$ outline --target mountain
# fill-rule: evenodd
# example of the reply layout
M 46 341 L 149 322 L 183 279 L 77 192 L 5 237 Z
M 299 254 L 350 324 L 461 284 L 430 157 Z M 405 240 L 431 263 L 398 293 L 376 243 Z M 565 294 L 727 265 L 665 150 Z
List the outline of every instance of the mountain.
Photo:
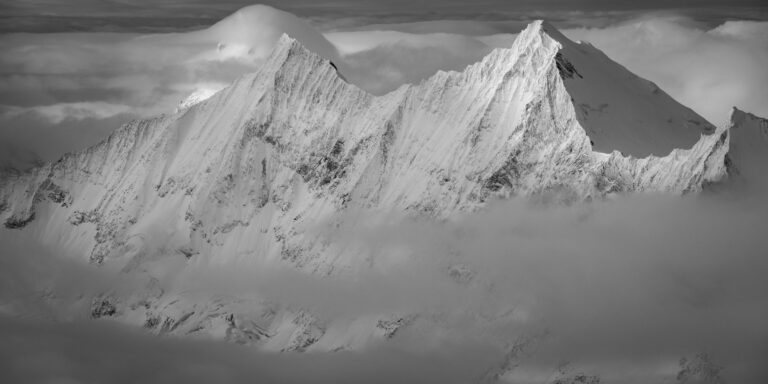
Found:
M 354 327 L 321 320 L 311 312 L 253 298 L 201 298 L 165 287 L 164 281 L 189 265 L 246 263 L 286 266 L 322 276 L 338 276 L 381 266 L 369 255 L 330 243 L 309 227 L 323 223 L 337 224 L 346 211 L 397 212 L 436 220 L 481 209 L 490 201 L 516 196 L 531 196 L 562 201 L 588 200 L 616 193 L 642 192 L 693 193 L 728 176 L 729 129 L 714 132 L 703 120 L 642 80 L 633 76 L 588 45 L 569 42 L 551 26 L 538 20 L 521 33 L 510 48 L 498 49 L 461 72 L 440 72 L 419 84 L 406 85 L 384 96 L 374 96 L 345 81 L 332 61 L 307 50 L 298 41 L 283 35 L 262 68 L 205 100 L 168 115 L 127 123 L 102 143 L 20 175 L 9 175 L 0 184 L 0 217 L 6 229 L 33 232 L 42 244 L 144 278 L 145 289 L 124 294 L 109 293 L 93 298 L 91 317 L 115 317 L 163 333 L 212 335 L 280 350 L 334 350 L 362 345 L 371 337 L 385 338 L 409 323 L 408 318 L 385 313 L 360 319 Z M 665 104 L 663 122 L 657 124 L 653 103 Z M 664 154 L 637 158 L 620 152 Z M 636 104 L 638 113 L 625 111 Z M 690 148 L 671 148 L 690 143 Z
M 728 160 L 734 171 L 734 175 L 739 181 L 749 183 L 763 188 L 768 187 L 768 175 L 765 170 L 768 160 L 768 120 L 756 116 L 750 113 L 734 108 L 731 117 L 729 130 L 731 136 Z
M 674 100 L 654 83 L 639 77 L 612 60 L 597 48 L 586 42 L 576 43 L 563 36 L 553 27 L 545 23 L 544 28 L 547 34 L 562 45 L 555 60 L 562 74 L 566 90 L 571 96 L 580 124 L 593 141 L 593 149 L 600 152 L 610 152 L 614 150 L 637 157 L 644 157 L 649 155 L 664 156 L 677 148 L 689 148 L 698 140 L 701 134 L 711 134 L 715 132 L 715 127 L 693 111 Z

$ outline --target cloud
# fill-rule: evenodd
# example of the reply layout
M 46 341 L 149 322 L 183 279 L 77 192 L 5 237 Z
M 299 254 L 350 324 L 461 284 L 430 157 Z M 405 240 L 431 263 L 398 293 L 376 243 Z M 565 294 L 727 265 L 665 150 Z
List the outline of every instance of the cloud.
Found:
M 746 21 L 729 21 L 713 26 L 688 17 L 663 13 L 640 15 L 623 13 L 618 15 L 607 15 L 605 20 L 588 15 L 575 15 L 558 23 L 572 39 L 590 41 L 613 59 L 639 75 L 655 82 L 673 97 L 719 126 L 726 125 L 731 107 L 736 106 L 760 115 L 768 115 L 768 63 L 768 22 Z M 439 70 L 461 70 L 467 65 L 480 60 L 491 48 L 505 48 L 512 44 L 516 31 L 492 22 L 442 20 L 403 24 L 377 25 L 345 31 L 330 32 L 325 35 L 339 48 L 350 67 L 350 80 L 375 94 L 389 91 L 404 83 L 418 82 Z M 594 25 L 588 28 L 573 25 Z M 627 21 L 616 21 L 631 16 Z
M 655 82 L 677 100 L 693 109 L 715 124 L 723 126 L 729 117 L 731 107 L 735 106 L 763 116 L 768 115 L 768 61 L 768 22 L 730 21 L 710 29 L 685 17 L 655 16 L 637 19 L 611 27 L 599 29 L 573 29 L 563 31 L 571 38 L 589 41 L 605 52 L 609 56 L 639 75 Z
M 287 383 L 380 383 L 419 382 L 464 383 L 474 381 L 482 372 L 489 354 L 487 349 L 472 345 L 446 345 L 445 349 L 426 353 L 394 347 L 380 347 L 362 352 L 342 352 L 323 354 L 274 354 L 259 352 L 246 347 L 210 341 L 155 337 L 136 330 L 127 329 L 108 322 L 91 322 L 53 323 L 36 320 L 13 319 L 0 316 L 0 336 L 4 341 L 0 346 L 0 377 L 5 382 L 44 383 L 59 382 L 66 383 L 99 382 L 122 383 Z
M 316 368 L 317 379 L 384 377 L 405 379 L 413 377 L 460 378 L 434 367 L 467 367 L 474 377 L 503 360 L 504 351 L 530 335 L 547 335 L 517 360 L 522 368 L 514 374 L 549 375 L 563 361 L 616 383 L 659 382 L 675 377 L 679 358 L 706 351 L 715 363 L 726 368 L 720 373 L 727 382 L 759 382 L 768 377 L 763 362 L 768 355 L 768 317 L 766 239 L 761 229 L 768 227 L 768 201 L 761 191 L 725 191 L 697 197 L 627 196 L 568 206 L 552 206 L 515 199 L 493 204 L 482 211 L 440 222 L 366 212 L 348 212 L 339 218 L 340 227 L 319 224 L 311 231 L 342 247 L 354 247 L 370 257 L 370 267 L 354 273 L 322 278 L 249 259 L 226 265 L 202 261 L 160 278 L 168 294 L 196 291 L 202 297 L 254 297 L 313 312 L 326 324 L 361 316 L 395 313 L 424 314 L 424 322 L 407 328 L 406 337 L 393 339 L 391 346 L 336 357 L 264 356 L 277 361 L 271 369 L 250 370 L 236 360 L 213 358 L 216 371 L 243 372 L 235 378 L 290 377 L 290 361 Z M 13 324 L 0 327 L 15 340 L 42 338 L 51 349 L 40 353 L 73 368 L 45 370 L 43 360 L 31 369 L 14 358 L 9 373 L 82 376 L 92 361 L 100 361 L 99 377 L 121 377 L 123 372 L 107 368 L 133 366 L 137 372 L 161 364 L 168 373 L 181 361 L 202 361 L 230 347 L 126 335 L 120 329 L 103 330 L 98 323 L 81 320 L 69 325 Z M 121 286 L 134 293 L 140 276 L 93 269 L 51 252 L 31 239 L 2 237 L 4 248 L 0 293 L 2 308 L 31 307 L 39 313 L 62 309 L 68 301 Z M 87 360 L 67 358 L 73 346 L 69 332 L 83 332 L 85 340 Z M 136 351 L 136 356 L 152 356 L 155 348 L 165 350 L 166 359 L 128 358 L 118 351 Z M 390 347 L 419 364 L 392 358 Z M 461 344 L 483 354 L 467 362 L 468 352 Z M 54 292 L 60 303 L 32 293 Z M 392 369 L 394 376 L 380 373 L 384 366 Z M 190 355 L 179 352 L 188 346 L 196 350 Z M 25 348 L 38 348 L 40 342 L 27 342 Z M 90 303 L 81 299 L 81 312 Z M 361 363 L 351 372 L 352 360 Z M 14 342 L 3 346 L 15 350 Z
M 768 375 L 763 363 L 768 356 L 768 317 L 766 239 L 762 231 L 768 224 L 765 194 L 725 191 L 699 197 L 629 196 L 569 206 L 550 206 L 516 199 L 492 204 L 482 211 L 440 222 L 366 212 L 346 212 L 339 228 L 318 223 L 313 232 L 340 246 L 353 246 L 372 256 L 370 269 L 326 279 L 246 259 L 230 265 L 195 263 L 162 279 L 168 294 L 194 291 L 203 297 L 253 297 L 311 311 L 328 323 L 360 316 L 391 313 L 419 313 L 426 319 L 403 330 L 404 336 L 344 354 L 274 355 L 208 341 L 156 338 L 99 321 L 82 320 L 91 296 L 108 289 L 135 292 L 142 280 L 137 276 L 79 264 L 76 257 L 54 254 L 31 238 L 6 237 L 17 233 L 0 230 L 4 246 L 0 276 L 0 307 L 6 312 L 38 313 L 24 321 L 2 317 L 0 354 L 7 367 L 0 371 L 12 381 L 42 382 L 55 377 L 83 381 L 111 381 L 124 377 L 167 382 L 194 381 L 240 382 L 258 380 L 265 382 L 370 382 L 373 377 L 385 382 L 415 381 L 470 382 L 493 370 L 516 345 L 524 351 L 514 361 L 520 365 L 506 376 L 512 383 L 535 377 L 547 379 L 564 360 L 579 370 L 619 383 L 661 382 L 676 377 L 680 357 L 706 352 L 722 370 L 726 382 L 762 382 Z M 51 314 L 69 312 L 69 322 L 50 324 Z M 539 334 L 533 346 L 521 347 L 520 340 Z
M 532 206 L 517 200 L 490 206 L 485 211 L 445 224 L 396 220 L 388 224 L 368 226 L 356 222 L 338 231 L 338 236 L 351 242 L 366 244 L 383 258 L 393 250 L 409 249 L 414 259 L 434 266 L 436 270 L 447 270 L 450 265 L 461 264 L 473 272 L 478 285 L 490 290 L 488 295 L 453 295 L 452 308 L 472 308 L 493 317 L 510 308 L 524 309 L 530 322 L 517 326 L 546 328 L 552 337 L 532 361 L 568 361 L 597 366 L 596 370 L 606 372 L 611 382 L 627 382 L 621 365 L 650 366 L 660 361 L 675 362 L 679 357 L 704 350 L 728 368 L 723 373 L 734 382 L 757 382 L 768 374 L 761 363 L 768 355 L 764 342 L 768 341 L 767 283 L 763 277 L 768 270 L 764 252 L 768 244 L 760 232 L 768 223 L 768 201 L 763 197 L 744 197 L 740 195 L 676 199 L 664 197 L 623 197 L 615 200 L 567 207 Z M 504 332 L 493 335 L 503 340 Z
M 151 383 L 360 383 L 426 382 L 457 383 L 475 382 L 492 366 L 500 352 L 497 347 L 462 338 L 442 341 L 439 349 L 421 344 L 418 337 L 404 338 L 385 344 L 372 344 L 362 350 L 327 353 L 272 353 L 215 340 L 158 336 L 108 320 L 87 320 L 92 298 L 104 292 L 137 292 L 145 282 L 138 276 L 119 272 L 108 265 L 97 267 L 81 263 L 77 255 L 61 253 L 38 242 L 33 233 L 0 230 L 0 331 L 0 381 L 32 383 L 70 382 Z M 185 280 L 196 276 L 194 272 L 180 277 L 175 288 L 207 289 L 207 294 L 214 295 L 225 291 L 243 296 L 252 293 L 254 276 L 244 280 L 248 268 L 237 273 L 237 266 L 232 266 L 227 275 L 217 274 L 214 267 L 199 275 L 207 280 L 199 282 Z M 278 299 L 304 294 L 308 300 L 320 292 L 301 290 L 305 288 L 329 288 L 321 281 L 290 274 L 273 270 L 277 274 L 268 282 L 260 283 L 260 288 L 276 282 L 275 288 L 263 294 Z M 341 283 L 336 291 L 326 291 L 326 301 L 335 292 L 354 298 L 359 284 L 352 286 Z M 281 282 L 280 277 L 293 277 Z
M 258 6 L 244 9 L 209 28 L 198 32 L 147 35 L 90 33 L 74 34 L 13 34 L 0 36 L 0 137 L 4 147 L 15 147 L 15 151 L 4 151 L 2 163 L 23 163 L 22 159 L 10 159 L 10 153 L 35 153 L 46 160 L 54 160 L 66 151 L 79 149 L 105 136 L 91 132 L 108 132 L 129 119 L 173 111 L 176 105 L 190 93 L 222 88 L 244 73 L 255 71 L 281 33 L 288 32 L 310 48 L 333 59 L 350 81 L 375 94 L 386 93 L 405 83 L 416 83 L 441 70 L 459 70 L 479 60 L 493 48 L 510 46 L 517 30 L 525 24 L 522 18 L 501 21 L 475 20 L 437 20 L 349 27 L 322 35 L 299 18 L 271 8 Z M 768 63 L 767 22 L 730 21 L 711 27 L 687 17 L 654 14 L 633 18 L 636 13 L 627 11 L 580 13 L 551 11 L 560 27 L 589 26 L 565 29 L 570 37 L 591 41 L 623 65 L 658 84 L 675 98 L 717 124 L 725 125 L 730 107 L 735 105 L 760 115 L 768 115 L 768 76 L 763 69 Z M 14 141 L 15 137 L 46 137 L 39 132 L 52 132 L 51 137 L 62 136 L 65 129 L 67 138 L 59 149 L 54 142 Z M 22 120 L 27 125 L 28 133 L 19 133 Z M 69 128 L 81 120 L 84 129 Z
M 404 84 L 416 83 L 431 76 L 438 70 L 462 70 L 492 51 L 487 45 L 472 37 L 460 35 L 439 33 L 429 34 L 415 34 L 393 31 L 365 31 L 355 32 L 332 33 L 325 35 L 338 47 L 346 66 L 345 77 L 368 92 L 382 94 L 391 91 Z
M 103 33 L 11 34 L 0 36 L 0 128 L 0 139 L 21 150 L 34 152 L 46 160 L 55 160 L 67 150 L 80 149 L 93 142 L 92 129 L 74 129 L 66 133 L 72 138 L 66 142 L 81 140 L 82 145 L 57 147 L 51 143 L 43 143 L 46 135 L 38 136 L 39 143 L 32 141 L 13 141 L 21 121 L 36 124 L 26 129 L 32 132 L 48 131 L 55 137 L 75 121 L 97 124 L 100 119 L 104 125 L 99 131 L 113 130 L 128 119 L 172 112 L 178 103 L 191 93 L 212 89 L 221 89 L 245 73 L 256 71 L 283 33 L 288 33 L 312 50 L 336 61 L 343 71 L 344 63 L 339 61 L 336 48 L 304 21 L 293 15 L 265 6 L 253 6 L 242 9 L 207 29 L 184 33 L 158 34 Z

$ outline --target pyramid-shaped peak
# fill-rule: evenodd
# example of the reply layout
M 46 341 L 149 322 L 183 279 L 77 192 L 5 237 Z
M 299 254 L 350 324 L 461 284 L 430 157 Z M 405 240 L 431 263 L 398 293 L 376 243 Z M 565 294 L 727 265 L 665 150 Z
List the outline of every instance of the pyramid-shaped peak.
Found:
M 285 33 L 283 33 L 275 44 L 272 52 L 268 61 L 274 63 L 278 63 L 278 65 L 282 65 L 287 62 L 290 58 L 298 56 L 312 57 L 315 56 L 321 57 L 319 54 L 315 53 L 308 49 L 298 40 Z
M 283 33 L 275 43 L 272 52 L 262 68 L 263 72 L 276 72 L 290 68 L 301 71 L 307 71 L 314 67 L 326 67 L 335 71 L 342 80 L 346 81 L 336 65 L 331 59 L 321 54 L 307 48 L 301 41 Z
M 562 44 L 569 44 L 573 42 L 564 35 L 552 24 L 545 20 L 535 20 L 528 25 L 520 34 L 522 36 L 545 35 L 558 42 Z
M 742 123 L 748 120 L 765 120 L 751 113 L 741 110 L 734 106 L 732 110 L 730 122 L 734 125 Z
M 282 33 L 280 37 L 277 41 L 275 45 L 275 51 L 288 50 L 299 50 L 308 51 L 301 42 L 288 35 L 287 33 Z

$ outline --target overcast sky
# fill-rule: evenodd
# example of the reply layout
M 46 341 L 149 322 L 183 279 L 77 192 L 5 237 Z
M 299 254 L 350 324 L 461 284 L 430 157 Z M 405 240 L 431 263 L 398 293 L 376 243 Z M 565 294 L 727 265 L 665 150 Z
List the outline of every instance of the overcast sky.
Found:
M 608 12 L 619 14 L 660 10 L 681 12 L 702 20 L 717 22 L 732 18 L 768 20 L 768 8 L 762 0 L 650 0 L 646 1 L 628 0 L 434 0 L 421 1 L 403 0 L 266 0 L 260 1 L 238 0 L 187 0 L 1 0 L 0 5 L 0 32 L 105 31 L 166 31 L 195 29 L 207 26 L 242 7 L 256 3 L 271 5 L 314 21 L 319 27 L 380 22 L 405 22 L 418 20 L 451 19 L 497 20 L 539 17 L 566 21 L 571 12 L 596 15 Z

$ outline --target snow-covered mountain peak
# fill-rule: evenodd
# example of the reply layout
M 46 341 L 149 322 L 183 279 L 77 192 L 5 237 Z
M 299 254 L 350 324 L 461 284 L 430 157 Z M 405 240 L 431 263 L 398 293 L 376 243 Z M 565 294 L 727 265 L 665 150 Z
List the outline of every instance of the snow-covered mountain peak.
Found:
M 287 34 L 283 33 L 277 41 L 271 53 L 260 71 L 262 73 L 276 73 L 282 71 L 303 70 L 308 71 L 313 67 L 326 67 L 334 70 L 341 79 L 345 79 L 338 71 L 338 67 L 332 60 L 332 58 L 326 57 L 307 48 L 303 43 Z
M 740 178 L 754 185 L 768 187 L 768 119 L 764 119 L 734 107 L 732 112 L 729 130 L 731 135 L 729 157 L 730 163 Z
M 260 70 L 244 76 L 209 99 L 174 115 L 132 122 L 117 130 L 104 142 L 22 175 L 0 180 L 0 219 L 6 228 L 35 232 L 48 244 L 77 255 L 86 255 L 92 263 L 112 264 L 129 271 L 146 271 L 153 280 L 162 280 L 161 268 L 147 266 L 173 262 L 226 263 L 247 260 L 289 265 L 305 271 L 330 275 L 379 265 L 377 261 L 356 249 L 339 247 L 306 228 L 343 219 L 349 211 L 396 213 L 431 218 L 448 218 L 485 207 L 488 202 L 513 196 L 533 196 L 556 200 L 583 200 L 623 192 L 691 193 L 726 176 L 727 131 L 704 137 L 666 156 L 631 157 L 614 150 L 628 143 L 651 149 L 669 136 L 663 128 L 639 126 L 618 112 L 635 107 L 654 115 L 661 104 L 674 116 L 687 114 L 683 106 L 647 98 L 634 88 L 648 89 L 648 81 L 622 74 L 626 70 L 594 51 L 566 41 L 550 25 L 535 21 L 508 48 L 496 50 L 461 72 L 440 72 L 418 84 L 408 85 L 383 96 L 374 96 L 343 80 L 332 62 L 287 35 L 280 35 Z M 216 332 L 223 327 L 227 336 L 282 349 L 304 349 L 317 342 L 327 349 L 346 347 L 344 338 L 326 338 L 309 316 L 292 314 L 270 317 L 262 332 L 246 333 L 252 323 L 231 319 L 257 316 L 226 304 L 226 311 L 212 303 L 190 303 L 178 292 L 155 293 L 149 287 L 147 292 L 115 301 L 112 313 L 156 330 L 159 323 L 180 324 L 167 332 Z M 613 104 L 601 109 L 607 117 L 595 120 L 591 112 L 580 119 L 576 109 L 597 97 L 609 97 Z M 602 144 L 611 154 L 594 152 L 590 139 Z
M 521 34 L 538 34 L 545 35 L 550 38 L 562 44 L 574 43 L 564 35 L 553 25 L 549 22 L 545 20 L 536 20 L 531 22 Z
M 278 40 L 275 45 L 274 52 L 288 51 L 292 51 L 311 52 L 303 46 L 298 40 L 293 38 L 287 33 L 283 33 Z
M 534 21 L 520 34 L 524 41 L 537 42 L 537 36 L 546 36 L 545 40 L 558 42 L 559 49 L 554 59 L 576 111 L 579 122 L 590 137 L 594 150 L 607 153 L 617 150 L 625 154 L 640 157 L 651 155 L 661 156 L 666 155 L 676 148 L 691 148 L 701 135 L 714 133 L 715 127 L 690 109 L 678 103 L 652 82 L 639 77 L 611 59 L 596 47 L 586 42 L 574 42 L 564 35 L 553 26 L 545 21 Z
M 532 55 L 532 66 L 554 65 L 557 69 L 573 104 L 578 121 L 587 133 L 594 149 L 604 153 L 619 152 L 637 157 L 644 157 L 649 155 L 664 156 L 676 148 L 691 148 L 701 135 L 714 133 L 715 127 L 693 111 L 677 102 L 652 83 L 635 75 L 619 64 L 613 61 L 601 51 L 589 43 L 572 41 L 551 24 L 542 20 L 536 20 L 528 25 L 509 48 L 495 50 L 483 60 L 484 66 L 503 73 L 515 73 L 521 62 L 518 58 Z
M 732 126 L 738 126 L 746 123 L 755 122 L 759 125 L 767 120 L 750 113 L 742 110 L 737 107 L 733 106 L 731 115 L 730 122 Z

